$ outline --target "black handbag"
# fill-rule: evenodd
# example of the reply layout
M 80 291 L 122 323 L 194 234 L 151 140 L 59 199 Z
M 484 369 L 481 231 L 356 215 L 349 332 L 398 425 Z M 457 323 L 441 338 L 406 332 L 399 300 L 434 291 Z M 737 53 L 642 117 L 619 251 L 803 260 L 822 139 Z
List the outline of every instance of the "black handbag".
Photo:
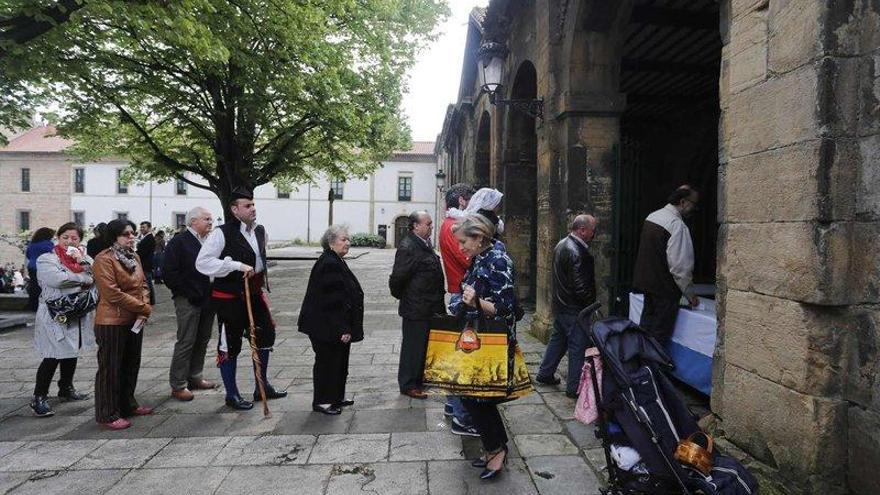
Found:
M 58 323 L 64 324 L 69 321 L 79 319 L 93 310 L 97 305 L 97 298 L 94 291 L 87 290 L 71 294 L 46 302 L 50 315 Z

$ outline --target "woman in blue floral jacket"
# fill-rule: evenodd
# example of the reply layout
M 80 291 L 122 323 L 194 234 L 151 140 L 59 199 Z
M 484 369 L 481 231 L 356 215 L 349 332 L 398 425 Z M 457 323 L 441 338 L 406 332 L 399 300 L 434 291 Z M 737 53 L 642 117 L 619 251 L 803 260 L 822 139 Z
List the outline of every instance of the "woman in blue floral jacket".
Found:
M 462 293 L 452 297 L 449 308 L 452 314 L 466 313 L 467 318 L 478 318 L 477 301 L 487 318 L 503 321 L 507 326 L 510 345 L 515 345 L 515 310 L 516 306 L 513 263 L 506 253 L 493 242 L 495 227 L 486 217 L 477 214 L 468 216 L 454 227 L 454 231 L 463 252 L 473 261 L 462 282 Z M 508 454 L 508 437 L 496 401 L 463 398 L 462 402 L 469 413 L 480 436 L 486 455 L 472 463 L 476 467 L 482 467 L 481 479 L 493 479 L 500 473 Z

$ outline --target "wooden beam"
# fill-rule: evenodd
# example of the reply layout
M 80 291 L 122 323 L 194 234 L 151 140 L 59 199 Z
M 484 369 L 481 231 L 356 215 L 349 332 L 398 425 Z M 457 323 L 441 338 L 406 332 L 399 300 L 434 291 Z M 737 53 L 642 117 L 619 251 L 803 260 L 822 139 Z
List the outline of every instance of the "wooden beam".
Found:
M 650 72 L 665 73 L 688 74 L 696 74 L 717 75 L 719 71 L 719 66 L 660 61 L 658 60 L 644 60 L 624 58 L 621 63 L 621 69 L 626 71 L 637 72 Z
M 715 30 L 719 30 L 719 15 L 718 11 L 697 11 L 681 9 L 675 9 L 643 5 L 634 7 L 630 20 L 633 23 L 659 25 L 659 26 L 682 27 L 696 29 Z

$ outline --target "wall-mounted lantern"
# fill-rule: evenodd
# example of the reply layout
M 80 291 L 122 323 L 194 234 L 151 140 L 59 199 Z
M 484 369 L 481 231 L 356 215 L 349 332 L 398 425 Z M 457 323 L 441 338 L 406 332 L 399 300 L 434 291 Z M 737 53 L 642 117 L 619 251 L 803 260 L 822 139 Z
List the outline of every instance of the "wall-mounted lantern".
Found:
M 543 98 L 533 99 L 504 99 L 499 95 L 502 85 L 504 64 L 509 51 L 503 43 L 491 41 L 485 41 L 477 51 L 478 74 L 480 81 L 481 91 L 487 93 L 491 104 L 498 106 L 505 105 L 511 106 L 515 110 L 537 119 L 543 120 Z

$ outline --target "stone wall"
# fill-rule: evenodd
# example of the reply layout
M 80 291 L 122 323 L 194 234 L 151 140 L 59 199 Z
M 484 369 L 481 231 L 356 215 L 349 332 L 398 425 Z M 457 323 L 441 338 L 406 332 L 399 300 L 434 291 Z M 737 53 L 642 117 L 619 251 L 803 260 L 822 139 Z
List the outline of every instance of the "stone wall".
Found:
M 18 211 L 29 210 L 31 230 L 46 226 L 55 229 L 64 223 L 71 220 L 70 201 L 72 182 L 71 169 L 66 156 L 55 153 L 15 153 L 8 152 L 0 154 L 0 194 L 3 206 L 0 210 L 0 233 L 15 234 L 18 229 Z M 11 262 L 18 264 L 22 262 L 24 258 L 20 251 L 0 241 L 0 264 Z M 30 192 L 21 192 L 20 169 L 30 168 Z
M 880 493 L 880 331 L 878 327 L 880 292 L 880 178 L 877 165 L 880 148 L 880 5 L 864 0 L 829 2 L 821 0 L 729 0 L 722 2 L 722 33 L 724 40 L 721 85 L 722 106 L 719 193 L 719 344 L 716 352 L 712 406 L 728 438 L 774 469 L 796 492 L 813 494 L 852 493 L 863 495 Z

